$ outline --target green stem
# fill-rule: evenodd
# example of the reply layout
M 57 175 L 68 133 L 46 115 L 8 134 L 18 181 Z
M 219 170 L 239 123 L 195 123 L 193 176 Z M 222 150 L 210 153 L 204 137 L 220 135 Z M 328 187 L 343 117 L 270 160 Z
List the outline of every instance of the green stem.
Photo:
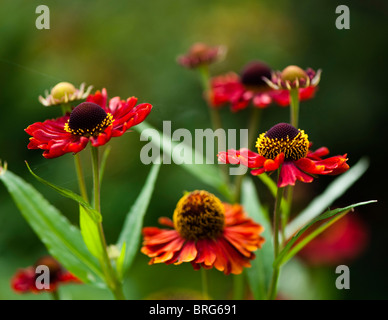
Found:
M 282 218 L 282 243 L 284 244 L 286 240 L 286 237 L 285 230 L 288 223 L 291 209 L 292 205 L 293 194 L 294 188 L 293 186 L 288 186 L 287 189 L 287 195 L 285 205 L 281 208 L 283 208 L 281 216 Z
M 98 233 L 99 239 L 101 243 L 101 247 L 103 248 L 102 255 L 99 260 L 105 276 L 108 286 L 114 295 L 117 300 L 125 300 L 125 297 L 123 293 L 121 282 L 117 278 L 110 261 L 107 250 L 107 245 L 103 229 L 102 222 L 99 222 L 98 227 Z M 93 171 L 93 189 L 94 209 L 101 213 L 100 194 L 100 182 L 99 161 L 99 157 L 98 148 L 91 146 L 92 159 Z
M 298 128 L 299 116 L 299 92 L 298 88 L 294 88 L 289 91 L 290 97 L 290 119 L 291 125 L 295 127 L 296 128 Z
M 87 202 L 89 202 L 88 200 L 88 196 L 85 181 L 83 171 L 79 154 L 78 153 L 74 155 L 75 166 L 77 175 L 77 176 L 80 192 L 83 199 Z
M 59 294 L 58 290 L 55 290 L 51 292 L 52 300 L 60 300 Z
M 284 188 L 278 186 L 275 200 L 274 217 L 273 221 L 274 225 L 274 231 L 273 229 L 274 239 L 274 260 L 278 257 L 280 249 L 279 234 L 280 221 L 281 215 L 280 209 L 283 196 Z M 277 287 L 280 271 L 278 266 L 274 266 L 273 271 L 272 278 L 269 290 L 268 297 L 271 300 L 275 300 L 277 292 Z M 280 174 L 280 168 L 279 171 Z
M 208 289 L 207 276 L 206 269 L 202 268 L 201 269 L 201 275 L 202 289 L 202 293 L 203 299 L 209 300 Z

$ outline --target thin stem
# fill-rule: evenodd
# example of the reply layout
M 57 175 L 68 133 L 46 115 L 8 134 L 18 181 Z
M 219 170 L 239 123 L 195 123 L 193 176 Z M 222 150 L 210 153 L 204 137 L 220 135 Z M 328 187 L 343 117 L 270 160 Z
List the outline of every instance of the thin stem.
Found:
M 50 292 L 52 293 L 51 294 L 52 300 L 60 300 L 59 294 L 58 290 L 54 290 Z
M 281 212 L 280 213 L 281 201 L 283 196 L 284 188 L 280 187 L 278 187 L 275 201 L 274 216 L 274 252 L 275 260 L 278 255 L 280 246 L 278 245 L 280 244 L 279 239 L 280 224 Z
M 279 234 L 280 221 L 281 215 L 280 209 L 284 191 L 284 188 L 278 186 L 275 200 L 274 217 L 273 221 L 274 225 L 274 231 L 273 229 L 274 239 L 274 260 L 278 257 L 280 249 Z M 277 292 L 277 287 L 279 276 L 280 271 L 278 266 L 274 266 L 273 271 L 272 278 L 268 295 L 269 300 L 275 300 Z M 280 174 L 280 168 L 279 171 Z
M 99 239 L 101 243 L 102 251 L 102 255 L 99 260 L 105 276 L 108 286 L 114 295 L 117 300 L 125 300 L 125 297 L 123 293 L 121 282 L 117 278 L 110 261 L 107 250 L 107 245 L 103 229 L 102 222 L 98 222 L 98 233 Z M 98 148 L 91 146 L 92 159 L 93 171 L 93 189 L 94 209 L 101 213 L 100 194 L 100 183 L 99 160 L 99 155 Z
M 77 176 L 80 192 L 83 199 L 88 202 L 88 196 L 85 181 L 83 171 L 79 154 L 78 153 L 74 155 L 74 156 L 75 165 Z
M 290 97 L 290 119 L 291 125 L 295 127 L 296 128 L 298 128 L 299 116 L 299 90 L 298 88 L 294 88 L 289 91 Z
M 206 269 L 202 268 L 201 269 L 201 275 L 202 289 L 202 293 L 203 299 L 209 299 L 208 291 L 207 274 Z

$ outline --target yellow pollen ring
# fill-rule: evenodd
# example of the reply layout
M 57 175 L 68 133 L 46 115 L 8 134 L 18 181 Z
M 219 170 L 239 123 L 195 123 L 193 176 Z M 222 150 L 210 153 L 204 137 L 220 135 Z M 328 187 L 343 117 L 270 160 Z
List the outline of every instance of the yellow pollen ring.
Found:
M 65 123 L 64 128 L 65 131 L 74 135 L 90 137 L 91 136 L 97 136 L 98 134 L 102 132 L 108 127 L 113 124 L 113 115 L 109 113 L 107 113 L 107 115 L 102 122 L 95 126 L 94 128 L 90 129 L 84 129 L 80 128 L 76 129 L 73 129 L 69 127 L 69 123 L 70 119 Z
M 178 202 L 173 217 L 174 227 L 183 238 L 188 240 L 209 239 L 215 239 L 222 233 L 225 223 L 225 211 L 224 206 L 220 200 L 212 194 L 208 192 L 200 190 L 201 191 L 196 190 L 183 196 Z
M 268 159 L 275 159 L 280 153 L 284 153 L 286 160 L 292 160 L 296 161 L 307 156 L 309 145 L 308 136 L 303 130 L 299 130 L 299 132 L 292 140 L 288 137 L 279 139 L 277 138 L 270 138 L 266 136 L 266 132 L 261 134 L 257 140 L 256 145 L 259 154 L 264 157 Z

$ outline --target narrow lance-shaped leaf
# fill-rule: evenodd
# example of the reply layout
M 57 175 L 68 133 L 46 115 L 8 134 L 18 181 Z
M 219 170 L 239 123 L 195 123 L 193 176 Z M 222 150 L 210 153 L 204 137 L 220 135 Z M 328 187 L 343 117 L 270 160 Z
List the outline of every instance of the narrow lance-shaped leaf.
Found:
M 70 190 L 54 185 L 54 184 L 47 181 L 37 175 L 32 171 L 27 162 L 26 163 L 27 167 L 30 172 L 37 180 L 53 189 L 63 196 L 71 199 L 79 203 L 96 223 L 100 222 L 102 221 L 102 217 L 100 213 L 96 210 L 79 195 Z
M 285 263 L 292 256 L 285 257 L 289 252 L 291 248 L 295 243 L 303 234 L 303 233 L 315 223 L 321 220 L 327 219 L 333 217 L 338 214 L 348 211 L 356 207 L 376 202 L 376 200 L 367 201 L 358 203 L 342 208 L 327 211 L 314 219 L 306 225 L 298 232 L 291 239 L 280 253 L 274 263 L 275 266 L 279 266 Z
M 99 226 L 90 216 L 80 204 L 79 208 L 80 212 L 80 218 L 79 216 L 80 223 L 80 230 L 84 241 L 86 245 L 89 250 L 96 258 L 101 259 L 103 254 L 104 249 L 101 243 L 98 230 Z
M 322 194 L 318 196 L 292 221 L 288 225 L 285 230 L 286 238 L 289 238 L 307 223 L 319 215 L 337 199 L 343 195 L 366 171 L 369 165 L 369 160 L 362 158 L 353 166 L 349 170 L 338 177 L 330 184 Z
M 47 248 L 51 255 L 55 257 L 65 268 L 79 278 L 82 282 L 96 285 L 102 287 L 106 286 L 103 281 L 104 277 L 97 261 L 90 253 L 84 243 L 80 231 L 74 226 L 32 186 L 16 175 L 9 171 L 2 171 L 0 175 L 0 179 L 4 184 L 11 195 L 15 203 L 23 216 Z
M 125 220 L 124 226 L 120 234 L 117 245 L 120 249 L 126 242 L 124 258 L 121 258 L 122 261 L 119 267 L 121 274 L 123 275 L 128 271 L 139 248 L 140 239 L 144 216 L 149 205 L 156 181 L 160 168 L 160 164 L 156 164 L 160 161 L 157 161 L 153 166 L 141 191 L 138 197 L 128 213 Z
M 261 205 L 258 197 L 256 189 L 251 179 L 244 179 L 242 187 L 242 204 L 250 217 L 256 222 L 260 224 L 264 227 L 264 231 L 261 235 L 265 238 L 265 242 L 262 247 L 262 248 L 255 251 L 256 258 L 251 263 L 252 267 L 245 269 L 248 277 L 248 281 L 254 296 L 257 299 L 265 299 L 268 289 L 272 273 L 272 267 L 274 259 L 273 237 L 271 230 L 271 224 L 268 218 L 268 214 Z

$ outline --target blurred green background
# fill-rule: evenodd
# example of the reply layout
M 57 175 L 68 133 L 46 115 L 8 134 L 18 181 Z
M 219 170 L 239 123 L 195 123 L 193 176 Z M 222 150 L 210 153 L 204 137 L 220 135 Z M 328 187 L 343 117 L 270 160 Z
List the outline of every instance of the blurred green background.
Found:
M 211 127 L 209 113 L 203 100 L 198 75 L 177 65 L 176 58 L 196 42 L 228 46 L 228 52 L 225 60 L 210 67 L 213 75 L 240 70 L 249 60 L 260 59 L 279 70 L 291 64 L 324 70 L 316 97 L 301 104 L 300 126 L 306 131 L 316 147 L 327 146 L 333 155 L 348 153 L 350 166 L 363 156 L 369 157 L 372 167 L 335 205 L 342 206 L 361 201 L 378 199 L 380 203 L 359 208 L 357 213 L 370 230 L 370 241 L 367 251 L 351 264 L 351 290 L 335 290 L 335 268 L 308 268 L 296 262 L 288 268 L 295 268 L 302 279 L 287 293 L 290 298 L 357 299 L 387 299 L 387 242 L 386 171 L 386 113 L 387 103 L 386 94 L 388 6 L 386 1 L 319 1 L 189 0 L 74 1 L 52 1 L 2 0 L 0 4 L 0 100 L 2 114 L 0 118 L 0 159 L 7 161 L 9 169 L 31 183 L 77 225 L 77 206 L 37 182 L 27 171 L 23 160 L 27 160 L 38 175 L 64 187 L 78 190 L 71 155 L 49 160 L 44 159 L 39 151 L 27 150 L 28 136 L 23 130 L 30 124 L 59 116 L 57 108 L 43 108 L 37 98 L 60 81 L 69 81 L 79 86 L 83 81 L 97 89 L 106 87 L 109 95 L 125 98 L 134 95 L 142 102 L 150 102 L 154 107 L 148 119 L 149 124 L 161 129 L 163 120 L 171 120 L 173 129 L 184 128 L 191 129 Z M 111 140 L 112 151 L 108 160 L 102 192 L 102 206 L 105 232 L 109 243 L 115 242 L 129 207 L 134 202 L 151 167 L 140 163 L 139 153 L 143 145 L 136 131 Z M 32 265 L 38 257 L 46 253 L 45 248 L 21 216 L 4 187 L 0 184 L 0 299 L 48 299 L 49 295 L 17 295 L 9 287 L 10 278 L 18 268 Z M 200 272 L 194 272 L 189 264 L 179 266 L 147 265 L 148 258 L 139 253 L 124 287 L 129 299 L 143 299 L 163 290 L 200 290 Z M 170 217 L 183 191 L 208 188 L 176 165 L 164 165 L 161 170 L 151 204 L 145 219 L 145 225 L 156 225 L 158 216 Z M 231 297 L 232 279 L 212 269 L 209 286 L 210 293 L 216 300 Z M 60 289 L 63 297 L 71 299 L 111 298 L 109 293 L 92 287 L 71 285 Z M 324 177 L 300 188 L 299 206 L 304 206 L 331 181 L 332 177 Z M 262 132 L 277 122 L 288 122 L 289 110 L 272 106 L 263 112 Z M 246 128 L 250 108 L 233 115 L 227 106 L 220 112 L 227 128 Z M 35 29 L 36 8 L 40 3 L 50 7 L 50 30 Z M 346 3 L 350 9 L 350 30 L 337 30 L 335 8 Z M 82 153 L 82 159 L 89 164 L 88 151 Z M 91 184 L 91 172 L 87 169 L 87 180 Z

